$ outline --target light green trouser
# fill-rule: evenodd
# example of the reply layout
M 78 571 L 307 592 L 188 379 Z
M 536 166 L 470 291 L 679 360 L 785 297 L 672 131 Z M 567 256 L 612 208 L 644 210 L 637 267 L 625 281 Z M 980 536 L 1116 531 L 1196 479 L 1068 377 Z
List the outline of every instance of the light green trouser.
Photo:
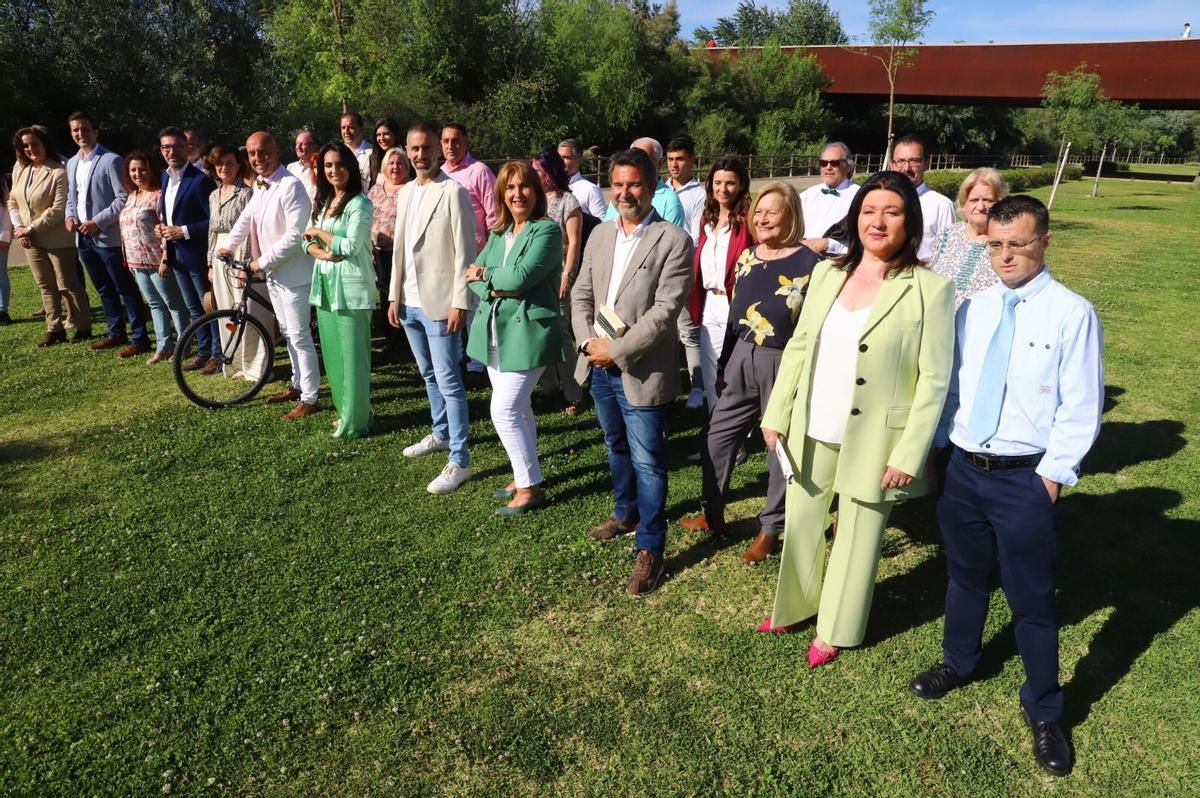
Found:
M 366 434 L 371 419 L 370 402 L 370 310 L 333 311 L 318 307 L 317 316 L 322 354 L 334 406 L 339 415 L 340 423 L 333 436 L 354 438 Z
M 863 639 L 874 588 L 882 537 L 893 502 L 866 503 L 844 496 L 840 497 L 838 525 L 827 570 L 823 569 L 825 554 L 824 532 L 827 526 L 840 447 L 816 441 L 805 436 L 801 471 L 787 487 L 784 545 L 771 625 L 787 626 L 817 615 L 816 634 L 828 644 L 841 648 L 860 645 Z

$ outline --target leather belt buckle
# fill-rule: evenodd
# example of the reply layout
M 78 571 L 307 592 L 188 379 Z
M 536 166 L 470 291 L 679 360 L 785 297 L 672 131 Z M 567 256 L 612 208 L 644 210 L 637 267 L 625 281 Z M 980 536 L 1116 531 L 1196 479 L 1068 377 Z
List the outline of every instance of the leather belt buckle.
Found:
M 988 472 L 992 471 L 992 465 L 993 461 L 988 457 L 972 452 L 967 452 L 968 457 L 972 464 L 981 469 Z

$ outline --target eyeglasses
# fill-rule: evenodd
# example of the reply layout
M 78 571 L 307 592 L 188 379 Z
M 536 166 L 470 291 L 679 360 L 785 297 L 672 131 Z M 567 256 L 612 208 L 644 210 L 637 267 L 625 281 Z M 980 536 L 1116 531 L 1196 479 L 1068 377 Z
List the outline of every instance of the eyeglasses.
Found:
M 906 165 L 911 166 L 918 166 L 924 162 L 925 158 L 915 158 L 901 159 L 893 158 L 892 161 L 893 165 L 898 166 L 902 166 Z
M 818 159 L 818 164 L 820 168 L 834 167 L 838 166 L 844 163 L 844 159 L 836 159 L 832 160 Z
M 188 149 L 186 144 L 160 144 L 160 150 L 165 151 L 184 150 Z
M 1046 234 L 1042 233 L 1024 242 L 1016 241 L 1009 241 L 1005 242 L 997 241 L 988 241 L 984 244 L 990 254 L 999 254 L 1006 248 L 1012 252 L 1019 252 L 1029 247 L 1039 240 L 1044 238 Z

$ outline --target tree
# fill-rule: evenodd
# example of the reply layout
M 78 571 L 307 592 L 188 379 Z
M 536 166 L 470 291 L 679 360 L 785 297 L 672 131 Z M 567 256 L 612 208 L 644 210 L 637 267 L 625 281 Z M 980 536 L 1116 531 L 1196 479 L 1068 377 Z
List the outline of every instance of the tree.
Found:
M 759 6 L 752 0 L 742 0 L 731 17 L 720 17 L 712 29 L 701 27 L 695 29 L 693 39 L 701 45 L 713 38 L 719 46 L 763 46 L 770 38 L 785 46 L 833 45 L 844 43 L 848 40 L 837 13 L 831 9 L 826 0 L 789 0 L 787 11 L 774 11 L 765 5 Z
M 887 138 L 885 162 L 890 161 L 893 135 L 893 125 L 895 86 L 899 71 L 915 63 L 918 51 L 905 45 L 917 41 L 934 17 L 934 11 L 925 8 L 925 0 L 869 0 L 869 28 L 874 42 L 886 48 L 884 56 L 867 51 L 880 62 L 885 71 L 889 85 Z
M 1098 74 L 1090 70 L 1086 62 L 1080 64 L 1072 71 L 1064 74 L 1053 71 L 1049 73 L 1043 87 L 1043 107 L 1051 112 L 1064 144 L 1069 143 L 1079 152 L 1094 151 L 1098 145 L 1101 150 L 1092 196 L 1097 196 L 1099 177 L 1110 142 L 1120 139 L 1131 125 L 1137 106 L 1124 104 L 1106 97 Z

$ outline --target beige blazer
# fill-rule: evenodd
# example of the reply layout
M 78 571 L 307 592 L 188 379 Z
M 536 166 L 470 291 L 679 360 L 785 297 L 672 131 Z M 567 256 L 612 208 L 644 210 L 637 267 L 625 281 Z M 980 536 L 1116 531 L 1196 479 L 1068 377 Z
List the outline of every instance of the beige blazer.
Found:
M 32 178 L 30 173 L 34 167 L 16 163 L 13 173 L 13 185 L 8 202 L 8 207 L 17 210 L 23 225 L 30 227 L 33 231 L 34 244 L 41 249 L 75 248 L 74 236 L 65 230 L 65 214 L 68 186 L 67 172 L 61 163 L 47 160 Z
M 614 362 L 622 371 L 622 385 L 628 401 L 635 406 L 654 406 L 672 401 L 680 391 L 676 320 L 685 306 L 693 281 L 693 248 L 690 235 L 682 228 L 657 218 L 649 226 L 632 254 L 617 293 L 614 310 L 627 326 L 626 334 L 610 343 L 609 351 Z M 574 336 L 579 342 L 596 337 L 593 327 L 596 309 L 605 303 L 608 293 L 618 221 L 610 221 L 596 227 L 589 238 L 578 277 L 571 293 L 571 313 Z M 586 358 L 579 358 L 575 377 L 582 384 L 592 368 Z
M 404 285 L 407 271 L 416 269 L 420 308 L 430 320 L 446 320 L 451 308 L 468 310 L 470 305 L 466 279 L 466 268 L 474 262 L 476 254 L 474 211 L 468 191 L 440 171 L 428 185 L 421 202 L 414 229 L 406 229 L 409 202 L 416 181 L 410 181 L 401 188 L 396 197 L 396 220 L 389 301 L 405 305 Z M 414 262 L 408 263 L 407 243 L 413 241 Z

